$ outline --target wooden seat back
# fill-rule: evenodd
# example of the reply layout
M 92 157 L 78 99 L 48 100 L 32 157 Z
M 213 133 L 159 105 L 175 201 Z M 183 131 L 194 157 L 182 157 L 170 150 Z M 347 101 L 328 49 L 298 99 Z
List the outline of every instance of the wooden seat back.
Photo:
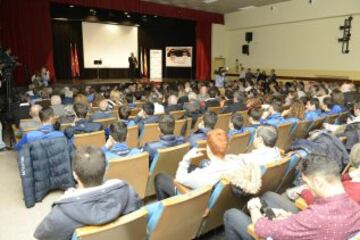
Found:
M 231 115 L 232 115 L 231 113 L 228 113 L 224 114 L 219 114 L 218 117 L 217 124 L 216 122 L 215 128 L 219 128 L 225 130 L 223 131 L 228 132 L 229 128 L 229 123 L 231 119 Z
M 139 141 L 139 129 L 138 125 L 136 125 L 127 128 L 127 135 L 126 142 L 129 148 L 133 148 L 138 147 Z
M 105 135 L 104 131 L 97 131 L 97 132 L 78 134 L 74 135 L 74 143 L 76 147 L 85 146 L 103 147 L 105 143 Z
M 144 126 L 142 138 L 140 140 L 140 146 L 144 146 L 145 144 L 145 143 L 159 140 L 160 138 L 161 132 L 160 134 L 159 124 L 157 123 L 152 123 L 150 124 L 145 124 Z
M 118 120 L 117 118 L 113 117 L 109 118 L 107 118 L 94 120 L 94 122 L 99 123 L 103 126 L 103 129 L 107 128 L 112 124 L 117 122 Z
M 97 240 L 101 239 L 112 240 L 116 240 L 120 239 L 123 240 L 146 239 L 147 233 L 147 212 L 145 208 L 142 208 L 138 210 L 126 215 L 119 218 L 111 223 L 100 226 L 88 226 L 76 229 L 75 233 L 78 239 L 85 240 Z
M 185 114 L 185 110 L 181 110 L 177 111 L 171 111 L 169 114 L 173 116 L 175 120 L 181 119 Z
M 105 175 L 106 179 L 118 179 L 127 181 L 134 188 L 141 198 L 144 198 L 145 196 L 146 189 L 149 172 L 149 155 L 146 151 L 132 156 L 109 160 L 108 164 L 108 168 Z
M 278 126 L 278 138 L 276 144 L 277 147 L 283 150 L 285 150 L 291 145 L 292 141 L 291 131 L 293 126 L 293 123 L 285 123 Z
M 231 154 L 238 154 L 247 152 L 251 136 L 251 132 L 250 131 L 246 131 L 246 132 L 240 134 L 236 134 L 231 137 L 228 153 Z

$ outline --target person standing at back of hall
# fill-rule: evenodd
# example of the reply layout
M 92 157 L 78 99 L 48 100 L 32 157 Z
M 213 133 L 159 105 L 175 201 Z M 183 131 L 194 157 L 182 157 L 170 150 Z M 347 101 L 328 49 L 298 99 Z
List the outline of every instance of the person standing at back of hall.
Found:
M 134 80 L 136 77 L 136 68 L 138 63 L 136 57 L 135 58 L 134 53 L 131 53 L 131 55 L 128 59 L 129 63 L 129 76 L 131 80 Z

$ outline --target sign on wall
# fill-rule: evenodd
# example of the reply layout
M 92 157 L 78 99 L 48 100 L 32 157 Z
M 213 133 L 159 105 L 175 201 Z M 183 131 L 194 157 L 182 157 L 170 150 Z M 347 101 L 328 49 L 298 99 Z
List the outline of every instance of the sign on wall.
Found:
M 162 50 L 158 50 L 152 49 L 150 51 L 150 79 L 161 79 L 162 77 Z
M 191 47 L 166 47 L 166 67 L 192 67 L 193 48 Z

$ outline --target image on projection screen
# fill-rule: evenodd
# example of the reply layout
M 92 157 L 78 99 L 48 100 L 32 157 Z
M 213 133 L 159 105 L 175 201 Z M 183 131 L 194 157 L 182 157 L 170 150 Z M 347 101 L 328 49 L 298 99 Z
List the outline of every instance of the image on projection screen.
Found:
M 132 51 L 137 58 L 138 54 L 138 27 L 119 25 L 107 24 L 82 22 L 83 43 L 84 57 L 84 68 L 97 68 L 98 66 L 94 64 L 94 60 L 102 60 L 102 64 L 98 68 L 129 68 L 128 58 Z

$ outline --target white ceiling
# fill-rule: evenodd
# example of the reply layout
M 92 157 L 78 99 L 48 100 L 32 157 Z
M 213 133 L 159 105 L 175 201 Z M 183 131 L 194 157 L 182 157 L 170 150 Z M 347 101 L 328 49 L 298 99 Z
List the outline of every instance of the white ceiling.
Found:
M 170 5 L 198 10 L 217 13 L 222 14 L 238 11 L 239 8 L 241 8 L 253 5 L 254 6 L 259 6 L 270 5 L 275 3 L 288 1 L 290 0 L 218 0 L 214 2 L 210 3 L 204 3 L 204 0 L 141 0 L 143 1 L 152 2 L 161 4 Z

